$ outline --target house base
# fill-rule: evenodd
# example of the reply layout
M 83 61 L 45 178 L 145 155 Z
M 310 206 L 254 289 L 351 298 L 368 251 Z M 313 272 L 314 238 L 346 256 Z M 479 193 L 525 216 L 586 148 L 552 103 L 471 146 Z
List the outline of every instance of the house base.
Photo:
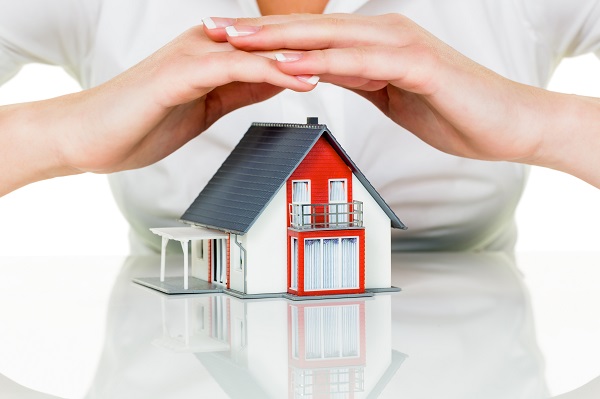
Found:
M 184 283 L 182 277 L 167 277 L 161 282 L 159 277 L 146 277 L 142 278 L 134 278 L 133 282 L 169 295 L 198 294 L 206 294 L 225 293 L 240 299 L 259 299 L 282 298 L 294 301 L 321 300 L 341 299 L 350 298 L 371 297 L 379 293 L 390 293 L 402 291 L 397 287 L 366 289 L 364 293 L 354 294 L 325 295 L 311 296 L 299 296 L 287 293 L 277 293 L 247 294 L 234 290 L 193 277 L 189 278 L 188 289 L 184 289 Z
M 142 278 L 137 278 L 133 279 L 133 282 L 164 293 L 169 295 L 188 294 L 195 294 L 222 293 L 226 288 L 220 285 L 213 284 L 201 279 L 190 277 L 188 283 L 188 289 L 184 289 L 184 280 L 180 277 L 165 277 L 164 281 L 161 282 L 159 277 L 146 277 Z

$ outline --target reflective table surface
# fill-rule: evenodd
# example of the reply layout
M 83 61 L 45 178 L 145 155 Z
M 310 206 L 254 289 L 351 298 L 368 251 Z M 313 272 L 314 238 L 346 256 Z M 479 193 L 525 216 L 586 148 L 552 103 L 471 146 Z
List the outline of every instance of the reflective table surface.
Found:
M 285 299 L 241 300 L 224 294 L 168 296 L 130 282 L 135 277 L 157 275 L 160 258 L 0 258 L 0 398 L 462 398 L 600 398 L 600 301 L 600 254 L 546 253 L 515 255 L 499 253 L 430 253 L 393 255 L 393 284 L 403 289 L 398 293 L 342 300 L 290 301 Z M 180 272 L 181 258 L 168 259 L 168 271 Z

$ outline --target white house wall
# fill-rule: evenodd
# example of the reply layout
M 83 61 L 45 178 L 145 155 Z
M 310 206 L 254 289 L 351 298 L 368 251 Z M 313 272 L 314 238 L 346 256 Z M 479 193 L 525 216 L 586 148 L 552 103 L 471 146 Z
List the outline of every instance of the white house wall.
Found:
M 353 189 L 353 199 L 359 201 L 363 201 L 363 217 L 365 229 L 365 269 L 366 277 L 365 286 L 367 289 L 372 288 L 389 288 L 391 284 L 391 223 L 389 218 L 357 178 L 353 175 L 352 187 Z
M 284 184 L 275 195 L 264 211 L 246 235 L 247 265 L 246 281 L 248 294 L 287 292 L 287 213 L 286 192 Z

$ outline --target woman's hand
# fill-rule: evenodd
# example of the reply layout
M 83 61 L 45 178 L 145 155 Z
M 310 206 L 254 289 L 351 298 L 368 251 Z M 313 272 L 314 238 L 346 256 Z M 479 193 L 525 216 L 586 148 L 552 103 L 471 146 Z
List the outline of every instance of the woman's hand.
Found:
M 47 178 L 90 171 L 105 173 L 147 166 L 165 157 L 202 132 L 222 116 L 240 107 L 268 99 L 285 88 L 306 92 L 315 86 L 278 70 L 271 60 L 237 50 L 227 43 L 216 43 L 205 36 L 202 27 L 195 27 L 186 32 L 148 58 L 104 84 L 92 89 L 54 99 L 32 103 L 13 105 L 0 108 L 0 158 L 7 173 L 0 174 L 0 196 L 28 183 Z
M 214 29 L 207 29 L 207 34 L 215 41 L 227 41 L 237 48 L 249 51 L 273 51 L 278 68 L 289 75 L 318 75 L 321 80 L 351 89 L 368 99 L 393 120 L 436 148 L 455 155 L 486 160 L 505 160 L 549 166 L 572 173 L 600 186 L 599 161 L 586 142 L 586 137 L 598 144 L 599 104 L 597 100 L 559 94 L 510 81 L 465 57 L 405 17 L 395 14 L 380 16 L 336 15 L 297 15 L 234 20 L 212 19 Z M 573 130 L 585 132 L 579 141 L 571 139 Z M 580 163 L 582 157 L 588 161 L 587 166 Z M 228 24 L 233 26 L 222 30 Z

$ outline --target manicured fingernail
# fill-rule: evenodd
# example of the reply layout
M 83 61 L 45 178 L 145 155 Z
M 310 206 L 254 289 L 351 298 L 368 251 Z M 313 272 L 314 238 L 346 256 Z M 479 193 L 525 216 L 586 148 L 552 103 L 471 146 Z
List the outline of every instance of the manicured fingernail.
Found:
M 236 19 L 226 18 L 211 17 L 207 17 L 202 19 L 202 22 L 205 27 L 210 30 L 218 28 L 225 28 L 234 24 Z
M 301 81 L 312 85 L 314 86 L 315 85 L 319 82 L 319 76 L 315 75 L 297 75 L 296 78 Z
M 302 53 L 276 53 L 275 55 L 275 59 L 280 62 L 291 62 L 296 61 L 301 59 L 303 55 Z
M 259 26 L 227 26 L 225 30 L 226 30 L 227 35 L 231 37 L 236 37 L 247 36 L 255 33 L 259 31 L 261 27 Z

